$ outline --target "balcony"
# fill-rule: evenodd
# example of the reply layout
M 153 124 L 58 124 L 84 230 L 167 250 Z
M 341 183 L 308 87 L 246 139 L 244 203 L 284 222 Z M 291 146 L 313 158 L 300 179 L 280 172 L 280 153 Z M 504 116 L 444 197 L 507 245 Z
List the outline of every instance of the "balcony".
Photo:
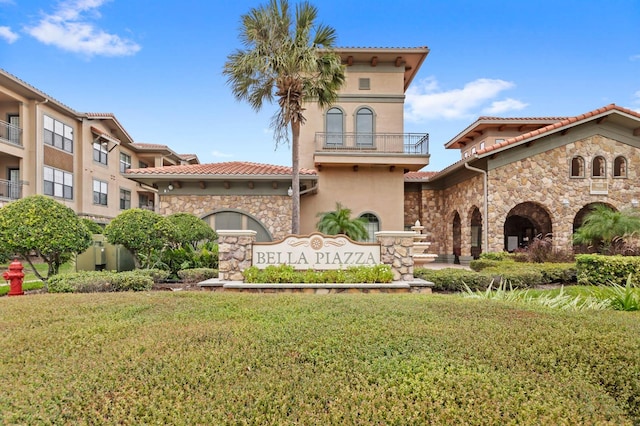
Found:
M 22 129 L 7 122 L 0 120 L 0 141 L 12 144 L 18 146 L 22 146 Z
M 22 182 L 15 182 L 7 180 L 0 180 L 0 199 L 7 200 L 16 200 L 22 198 L 22 186 L 23 186 Z
M 316 133 L 315 140 L 314 162 L 316 166 L 320 165 L 359 164 L 398 166 L 410 170 L 418 170 L 428 165 L 429 155 L 428 151 L 429 135 L 421 133 L 377 133 L 373 134 L 351 133 Z

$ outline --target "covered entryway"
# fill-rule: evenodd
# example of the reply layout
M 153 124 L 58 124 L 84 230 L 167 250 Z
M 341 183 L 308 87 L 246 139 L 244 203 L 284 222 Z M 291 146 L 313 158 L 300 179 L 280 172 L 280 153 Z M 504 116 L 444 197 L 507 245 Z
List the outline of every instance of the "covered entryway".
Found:
M 526 202 L 517 205 L 508 212 L 504 227 L 504 237 L 505 235 L 504 248 L 507 251 L 512 252 L 517 249 L 527 247 L 533 239 L 540 235 L 545 236 L 552 234 L 552 223 L 550 215 L 544 207 L 536 203 L 530 202 Z
M 478 259 L 482 251 L 482 215 L 480 211 L 477 207 L 474 207 L 471 216 L 470 226 L 471 232 L 470 238 L 471 253 L 474 259 Z
M 462 238 L 462 234 L 461 230 L 462 228 L 461 223 L 461 219 L 459 214 L 457 211 L 454 213 L 452 226 L 453 230 L 453 247 L 454 263 L 459 263 L 459 257 L 461 256 Z
M 606 206 L 615 211 L 618 211 L 615 207 L 609 204 L 603 203 L 591 203 L 582 207 L 575 216 L 573 222 L 573 228 L 572 230 L 574 234 L 582 225 L 587 215 L 593 211 L 596 206 L 601 205 Z M 575 254 L 582 253 L 598 253 L 600 244 L 594 244 L 594 246 L 580 245 L 574 245 L 573 248 Z

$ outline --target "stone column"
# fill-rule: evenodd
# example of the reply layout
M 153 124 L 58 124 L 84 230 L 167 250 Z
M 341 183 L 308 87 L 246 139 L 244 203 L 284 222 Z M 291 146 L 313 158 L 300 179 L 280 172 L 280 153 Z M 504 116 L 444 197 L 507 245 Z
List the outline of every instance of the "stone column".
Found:
M 394 276 L 394 281 L 414 281 L 413 269 L 414 265 L 413 254 L 413 248 L 415 233 L 414 231 L 401 231 L 393 232 L 385 231 L 375 232 L 376 239 L 381 244 L 381 259 L 382 263 L 390 265 Z
M 217 230 L 219 246 L 219 272 L 218 279 L 224 281 L 242 281 L 243 277 L 242 272 L 252 265 L 252 246 L 255 241 L 257 232 L 250 230 Z

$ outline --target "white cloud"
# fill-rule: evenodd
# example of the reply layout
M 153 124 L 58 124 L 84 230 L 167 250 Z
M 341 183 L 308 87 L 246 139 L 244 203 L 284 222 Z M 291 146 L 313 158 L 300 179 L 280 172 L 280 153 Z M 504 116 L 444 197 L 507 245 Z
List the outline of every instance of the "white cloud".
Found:
M 125 56 L 134 54 L 140 50 L 140 46 L 134 42 L 114 34 L 108 33 L 94 25 L 91 20 L 101 18 L 98 8 L 110 0 L 70 0 L 61 3 L 53 14 L 45 15 L 36 26 L 25 28 L 28 33 L 43 43 L 53 45 L 65 50 L 85 54 L 91 56 L 95 55 L 114 56 Z
M 229 154 L 218 151 L 212 151 L 211 154 L 214 158 L 229 158 L 233 157 L 233 154 Z
M 14 42 L 19 38 L 18 34 L 12 31 L 10 27 L 6 26 L 0 26 L 0 38 L 4 39 L 10 44 Z
M 418 121 L 432 119 L 452 119 L 467 118 L 477 115 L 477 110 L 504 91 L 515 87 L 514 83 L 498 79 L 491 79 L 481 78 L 468 83 L 462 88 L 442 92 L 435 77 L 430 77 L 416 83 L 406 91 L 406 119 L 412 121 Z M 511 110 L 524 108 L 528 105 L 511 98 L 500 101 L 495 101 L 484 111 L 493 111 L 503 113 Z
M 503 114 L 510 111 L 522 110 L 528 106 L 528 104 L 511 98 L 507 98 L 507 99 L 499 101 L 492 102 L 491 106 L 484 109 L 482 113 L 489 114 Z
M 640 61 L 640 54 L 635 54 L 637 55 L 632 55 L 629 59 L 632 61 Z

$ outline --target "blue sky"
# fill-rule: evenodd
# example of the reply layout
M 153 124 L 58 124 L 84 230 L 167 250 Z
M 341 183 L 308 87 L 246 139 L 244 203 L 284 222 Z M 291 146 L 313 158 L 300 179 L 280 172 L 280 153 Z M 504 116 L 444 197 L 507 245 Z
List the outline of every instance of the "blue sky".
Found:
M 424 170 L 440 170 L 460 159 L 458 151 L 445 150 L 443 145 L 481 115 L 512 117 L 551 116 L 574 116 L 611 103 L 640 111 L 640 1 L 636 0 L 506 0 L 502 1 L 424 0 L 367 1 L 363 0 L 326 0 L 311 2 L 319 8 L 319 22 L 335 27 L 339 46 L 390 47 L 428 46 L 431 51 L 407 94 L 404 131 L 430 133 L 431 164 Z M 276 105 L 267 105 L 260 114 L 234 99 L 221 70 L 228 54 L 240 46 L 238 39 L 240 16 L 263 1 L 184 0 L 180 1 L 146 0 L 0 0 L 0 67 L 79 112 L 112 112 L 137 142 L 166 144 L 179 153 L 196 153 L 201 162 L 244 161 L 290 165 L 290 149 L 284 145 L 276 150 L 269 124 Z

